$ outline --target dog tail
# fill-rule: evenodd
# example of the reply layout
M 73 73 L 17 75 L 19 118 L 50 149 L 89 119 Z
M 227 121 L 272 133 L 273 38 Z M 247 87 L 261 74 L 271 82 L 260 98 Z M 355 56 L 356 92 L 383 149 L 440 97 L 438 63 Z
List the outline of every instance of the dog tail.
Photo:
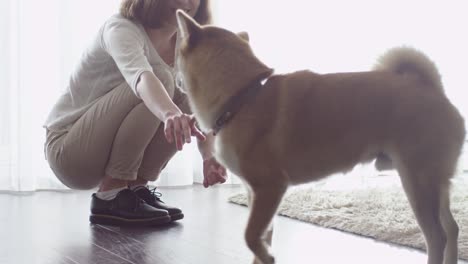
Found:
M 435 64 L 423 53 L 413 48 L 407 47 L 397 47 L 392 49 L 391 49 L 379 58 L 373 69 L 377 71 L 388 71 L 400 74 L 415 74 L 425 83 L 429 86 L 443 93 L 443 87 L 440 74 Z

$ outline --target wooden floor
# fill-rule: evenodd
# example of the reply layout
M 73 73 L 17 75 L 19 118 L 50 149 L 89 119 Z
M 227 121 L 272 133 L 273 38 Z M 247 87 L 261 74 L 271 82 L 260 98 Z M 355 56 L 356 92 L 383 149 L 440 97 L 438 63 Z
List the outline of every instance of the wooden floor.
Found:
M 0 264 L 33 264 L 37 263 L 66 264 L 108 264 L 112 263 L 157 264 L 235 264 L 250 263 L 251 255 L 243 242 L 243 232 L 247 216 L 247 208 L 226 202 L 228 197 L 241 191 L 240 186 L 220 186 L 208 189 L 196 185 L 192 187 L 168 188 L 161 188 L 166 203 L 181 206 L 186 216 L 184 220 L 164 227 L 131 229 L 92 225 L 88 221 L 90 196 L 92 192 L 38 192 L 31 195 L 0 194 Z M 275 232 L 273 240 L 273 249 L 279 264 L 312 263 L 406 263 L 421 264 L 426 263 L 426 256 L 421 252 L 377 242 L 373 240 L 311 225 L 283 217 L 277 217 L 275 221 Z

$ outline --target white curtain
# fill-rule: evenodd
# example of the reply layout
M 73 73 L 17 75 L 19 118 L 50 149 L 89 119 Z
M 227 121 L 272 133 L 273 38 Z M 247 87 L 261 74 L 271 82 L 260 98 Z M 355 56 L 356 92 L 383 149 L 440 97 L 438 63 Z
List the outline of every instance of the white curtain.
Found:
M 0 173 L 0 190 L 15 191 L 32 191 L 40 189 L 67 189 L 55 177 L 44 158 L 43 149 L 45 134 L 42 124 L 54 103 L 66 86 L 69 76 L 84 49 L 105 19 L 117 12 L 121 0 L 48 0 L 44 1 L 28 0 L 1 0 L 0 5 Z M 191 184 L 195 181 L 201 181 L 201 162 L 194 143 L 178 154 L 168 165 L 157 184 L 174 186 Z
M 320 73 L 342 71 L 359 71 L 369 69 L 380 54 L 390 47 L 401 45 L 411 45 L 427 53 L 439 66 L 448 95 L 466 117 L 468 113 L 466 75 L 468 71 L 465 65 L 468 60 L 468 39 L 466 32 L 468 3 L 463 0 L 434 1 L 412 0 L 375 1 L 367 0 L 345 1 L 336 0 L 318 1 L 293 0 L 285 1 L 256 0 L 213 0 L 215 20 L 217 24 L 232 30 L 249 32 L 253 49 L 260 58 L 279 73 L 300 69 L 310 69 Z M 120 0 L 1 0 L 0 8 L 0 190 L 27 191 L 42 189 L 66 188 L 57 181 L 48 167 L 43 154 L 44 131 L 42 124 L 51 107 L 66 84 L 69 75 L 85 47 L 105 19 L 117 11 Z M 201 162 L 194 143 L 172 160 L 157 184 L 164 185 L 183 185 L 201 181 Z M 366 175 L 376 173 L 367 167 L 360 167 L 352 173 Z M 461 166 L 467 169 L 468 161 L 464 156 Z M 239 182 L 235 177 L 230 182 Z

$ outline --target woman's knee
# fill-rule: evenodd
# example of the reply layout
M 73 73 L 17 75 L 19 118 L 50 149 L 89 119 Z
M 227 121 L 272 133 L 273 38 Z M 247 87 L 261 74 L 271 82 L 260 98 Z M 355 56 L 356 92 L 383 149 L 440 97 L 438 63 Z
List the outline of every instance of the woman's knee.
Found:
M 131 105 L 136 105 L 142 102 L 142 100 L 137 97 L 129 85 L 125 82 L 120 85 L 116 87 L 112 90 L 111 91 L 110 97 L 111 97 L 115 98 L 113 100 L 121 101 L 125 101 Z
M 94 180 L 95 181 L 76 181 L 69 183 L 61 182 L 66 186 L 71 189 L 76 190 L 89 190 L 98 187 L 101 181 L 99 179 L 98 181 Z

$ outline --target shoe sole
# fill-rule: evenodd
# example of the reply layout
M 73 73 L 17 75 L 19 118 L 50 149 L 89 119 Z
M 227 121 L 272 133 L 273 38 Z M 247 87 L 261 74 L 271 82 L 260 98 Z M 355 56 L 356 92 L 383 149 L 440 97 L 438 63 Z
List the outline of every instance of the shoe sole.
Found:
M 175 221 L 180 220 L 184 218 L 184 214 L 182 213 L 177 213 L 179 214 L 174 214 L 170 215 L 171 221 Z
M 168 215 L 159 217 L 140 219 L 129 219 L 106 215 L 100 215 L 94 214 L 89 217 L 90 222 L 94 224 L 110 225 L 119 226 L 153 226 L 162 225 L 172 222 L 171 217 Z

